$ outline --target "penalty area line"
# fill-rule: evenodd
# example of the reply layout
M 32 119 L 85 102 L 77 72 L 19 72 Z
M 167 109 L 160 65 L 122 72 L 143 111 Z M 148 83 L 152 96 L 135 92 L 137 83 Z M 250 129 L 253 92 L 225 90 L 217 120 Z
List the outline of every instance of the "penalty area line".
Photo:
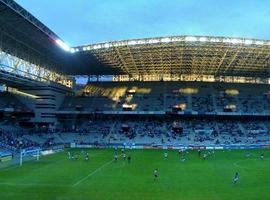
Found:
M 87 175 L 83 178 L 79 180 L 75 183 L 71 186 L 73 187 L 76 187 L 77 186 L 84 181 L 87 180 L 87 179 L 95 174 L 103 168 L 107 166 L 113 162 L 113 160 L 110 161 L 105 163 L 96 169 L 92 172 Z

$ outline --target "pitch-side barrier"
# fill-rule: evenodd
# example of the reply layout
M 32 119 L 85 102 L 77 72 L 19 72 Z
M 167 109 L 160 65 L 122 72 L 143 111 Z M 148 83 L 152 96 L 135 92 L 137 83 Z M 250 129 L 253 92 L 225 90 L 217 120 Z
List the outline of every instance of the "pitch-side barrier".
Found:
M 81 144 L 71 143 L 70 146 L 72 148 L 120 148 L 141 149 L 177 149 L 175 150 L 184 149 L 194 150 L 203 149 L 253 149 L 270 149 L 270 144 L 251 144 L 253 145 L 248 144 L 244 144 L 224 145 L 195 145 L 197 144 L 181 145 L 182 144 L 177 145 L 151 144 L 146 144 L 124 143 L 104 144 L 94 144 L 96 143 L 90 144 Z

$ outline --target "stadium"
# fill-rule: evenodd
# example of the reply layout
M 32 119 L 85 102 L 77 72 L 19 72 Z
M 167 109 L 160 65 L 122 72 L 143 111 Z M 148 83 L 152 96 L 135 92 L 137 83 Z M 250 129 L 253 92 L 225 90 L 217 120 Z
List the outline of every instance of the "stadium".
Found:
M 269 151 L 270 145 L 270 40 L 249 38 L 187 35 L 121 40 L 70 47 L 56 34 L 25 9 L 12 0 L 0 0 L 0 169 L 0 195 L 1 199 L 139 199 L 270 199 L 270 155 Z M 76 84 L 76 77 L 87 78 L 87 84 Z

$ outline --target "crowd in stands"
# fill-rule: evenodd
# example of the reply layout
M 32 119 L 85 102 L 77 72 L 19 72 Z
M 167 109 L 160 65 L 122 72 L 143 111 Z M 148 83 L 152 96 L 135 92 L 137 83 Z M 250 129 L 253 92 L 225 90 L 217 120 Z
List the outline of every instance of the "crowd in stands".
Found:
M 0 92 L 0 109 L 13 110 L 20 111 L 22 110 L 26 111 L 30 111 L 24 104 L 15 97 L 16 96 L 8 92 Z
M 243 144 L 270 143 L 269 130 L 270 125 L 264 120 L 245 120 L 219 119 L 200 119 L 196 118 L 188 119 L 144 118 L 133 119 L 117 118 L 106 118 L 104 119 L 94 119 L 87 121 L 83 121 L 77 124 L 67 123 L 63 123 L 61 127 L 54 132 L 47 133 L 47 132 L 36 134 L 26 134 L 22 137 L 36 142 L 41 146 L 48 146 L 58 144 L 68 144 L 72 143 L 87 144 L 121 144 L 125 143 L 148 144 L 181 144 L 186 145 L 190 144 L 201 145 L 203 144 L 208 145 Z
M 235 119 L 231 118 L 221 119 L 214 118 L 210 119 L 206 117 L 178 118 L 167 117 L 165 113 L 174 114 L 179 111 L 184 111 L 188 114 L 199 114 L 206 113 L 227 112 L 232 115 L 236 113 L 247 114 L 270 114 L 270 91 L 268 85 L 241 84 L 185 82 L 145 82 L 141 83 L 135 82 L 106 82 L 102 83 L 92 83 L 86 86 L 83 93 L 78 96 L 67 96 L 59 110 L 62 111 L 121 111 L 126 110 L 131 111 L 147 111 L 160 112 L 164 110 L 163 117 L 138 117 L 134 119 L 127 117 L 115 117 L 97 118 L 88 120 L 61 122 L 59 127 L 52 131 L 15 130 L 11 127 L 0 126 L 0 138 L 2 143 L 16 149 L 26 148 L 30 146 L 36 146 L 45 147 L 57 144 L 68 144 L 72 143 L 89 144 L 133 143 L 140 144 L 181 144 L 185 145 L 192 144 L 209 144 L 213 145 L 226 144 L 243 144 L 270 143 L 269 136 L 270 124 L 267 120 Z M 0 105 L 5 106 L 6 99 L 11 98 L 6 94 L 2 94 L 4 98 L 0 99 Z
M 36 142 L 35 141 L 24 138 L 23 137 L 23 136 L 27 132 L 19 130 L 21 131 L 19 131 L 12 127 L 1 127 L 0 130 L 0 141 L 2 145 L 11 150 L 15 150 L 23 149 L 36 146 L 38 146 L 40 145 Z
M 47 147 L 54 145 L 75 143 L 82 144 L 122 144 L 127 143 L 146 144 L 198 145 L 215 145 L 238 144 L 270 144 L 270 136 L 269 138 L 270 125 L 267 120 L 244 120 L 222 119 L 192 118 L 177 119 L 160 117 L 162 118 L 137 118 L 133 119 L 125 118 L 108 118 L 102 118 L 92 119 L 88 121 L 80 121 L 80 123 L 62 123 L 60 127 L 53 131 L 48 130 L 41 132 L 24 131 L 5 127 L 1 127 L 0 132 L 0 136 L 1 142 L 17 150 L 34 146 Z
M 193 111 L 201 113 L 218 112 L 249 113 L 255 113 L 259 114 L 266 113 L 270 114 L 270 91 L 268 85 L 256 85 L 255 91 L 253 85 L 247 84 L 209 83 L 184 82 L 178 83 L 179 82 L 171 83 L 160 82 L 133 83 L 110 82 L 108 83 L 94 83 L 86 86 L 85 92 L 78 96 L 70 96 L 66 98 L 61 107 L 60 110 L 69 111 L 87 111 L 91 112 L 100 111 L 124 111 L 124 105 L 130 105 L 132 111 L 163 111 L 165 112 L 174 110 L 175 106 L 179 108 L 178 111 Z

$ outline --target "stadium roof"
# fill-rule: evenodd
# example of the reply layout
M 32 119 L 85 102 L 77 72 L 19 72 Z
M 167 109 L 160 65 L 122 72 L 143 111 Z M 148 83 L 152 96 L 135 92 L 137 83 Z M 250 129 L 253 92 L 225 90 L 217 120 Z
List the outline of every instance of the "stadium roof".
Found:
M 88 55 L 88 58 L 80 58 L 80 56 L 73 56 L 67 51 L 69 47 L 65 46 L 61 39 L 52 31 L 22 7 L 12 0 L 0 0 L 0 48 L 4 51 L 30 62 L 55 71 L 70 74 L 76 72 L 75 68 L 81 69 L 85 66 L 99 66 L 99 62 L 95 58 Z
M 226 76 L 265 77 L 270 77 L 270 71 L 269 67 L 270 59 L 270 41 L 250 39 L 240 38 L 210 37 L 198 36 L 177 36 L 173 37 L 166 37 L 131 40 L 102 43 L 80 47 L 75 50 L 80 51 L 73 53 L 94 55 L 103 63 L 108 65 L 124 74 L 152 75 L 167 74 L 188 74 Z
M 270 72 L 269 68 L 270 60 L 270 41 L 262 40 L 239 38 L 192 36 L 180 36 L 140 39 L 108 42 L 88 45 L 71 48 L 66 45 L 57 35 L 20 6 L 12 0 L 0 0 L 0 48 L 14 55 L 29 61 L 43 66 L 58 72 L 73 75 L 155 75 L 166 74 L 174 75 L 187 74 L 201 75 L 232 76 L 259 77 L 265 78 L 270 77 Z

